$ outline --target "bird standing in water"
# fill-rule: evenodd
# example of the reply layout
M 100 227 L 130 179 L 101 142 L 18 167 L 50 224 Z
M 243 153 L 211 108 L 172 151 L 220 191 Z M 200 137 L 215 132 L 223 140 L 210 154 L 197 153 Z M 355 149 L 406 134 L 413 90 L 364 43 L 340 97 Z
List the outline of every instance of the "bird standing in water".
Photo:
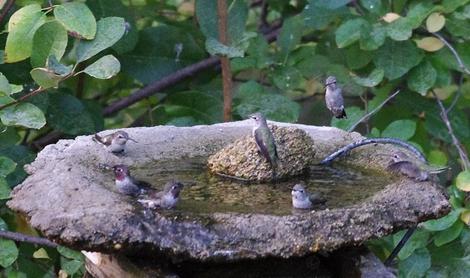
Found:
M 293 188 L 291 192 L 292 198 L 292 204 L 294 208 L 299 209 L 310 209 L 315 205 L 323 205 L 326 201 L 321 195 L 320 193 L 316 193 L 311 195 L 306 191 L 305 187 L 301 184 L 296 184 Z
M 325 100 L 327 108 L 331 111 L 336 118 L 348 118 L 344 109 L 344 101 L 341 88 L 337 85 L 335 76 L 329 76 L 326 80 L 325 85 L 326 89 L 325 96 Z
M 116 154 L 121 153 L 125 153 L 126 149 L 126 144 L 129 140 L 137 143 L 137 141 L 131 138 L 127 132 L 123 131 L 117 131 L 115 132 L 104 136 L 100 136 L 97 134 L 94 135 L 93 140 L 103 145 L 111 152 Z
M 115 177 L 115 184 L 119 192 L 127 195 L 136 196 L 147 193 L 147 191 L 151 189 L 151 185 L 146 182 L 137 180 L 131 176 L 128 166 L 120 164 L 121 165 L 116 165 L 112 167 Z
M 140 199 L 137 201 L 152 209 L 157 208 L 171 209 L 171 208 L 175 207 L 179 199 L 179 195 L 183 187 L 183 183 L 172 181 L 164 185 L 164 190 L 151 195 L 149 199 Z
M 393 172 L 397 172 L 414 179 L 418 181 L 424 181 L 429 179 L 429 174 L 437 174 L 444 171 L 449 167 L 437 167 L 431 166 L 419 161 L 411 159 L 408 155 L 401 151 L 397 151 L 392 154 L 392 158 L 388 166 L 388 169 Z
M 273 176 L 275 176 L 275 172 L 277 167 L 278 158 L 277 149 L 273 135 L 267 124 L 265 117 L 260 113 L 255 113 L 249 117 L 254 120 L 255 124 L 252 133 L 256 143 L 259 153 L 267 160 L 271 167 L 273 172 Z

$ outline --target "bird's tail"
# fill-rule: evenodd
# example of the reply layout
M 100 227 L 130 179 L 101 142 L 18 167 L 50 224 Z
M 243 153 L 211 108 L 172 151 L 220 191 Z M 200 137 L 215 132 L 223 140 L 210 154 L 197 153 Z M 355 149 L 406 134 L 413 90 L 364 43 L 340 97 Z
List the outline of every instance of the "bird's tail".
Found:
M 428 170 L 429 173 L 432 174 L 436 174 L 441 173 L 447 170 L 448 169 L 450 168 L 447 166 L 443 166 L 445 167 L 435 167 Z
M 334 116 L 339 119 L 342 118 L 347 118 L 347 117 L 346 113 L 344 109 L 342 109 L 341 112 Z

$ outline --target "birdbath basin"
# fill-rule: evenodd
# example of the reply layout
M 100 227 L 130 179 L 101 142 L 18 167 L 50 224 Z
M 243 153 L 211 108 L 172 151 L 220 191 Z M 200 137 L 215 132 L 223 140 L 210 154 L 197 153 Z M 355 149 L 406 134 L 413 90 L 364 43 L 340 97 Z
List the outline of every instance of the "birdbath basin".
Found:
M 88 136 L 80 136 L 73 140 L 61 140 L 57 144 L 47 146 L 26 169 L 30 176 L 13 190 L 9 207 L 27 217 L 32 225 L 50 239 L 75 249 L 143 256 L 154 258 L 167 258 L 174 262 L 192 261 L 225 263 L 249 259 L 302 257 L 319 252 L 330 252 L 342 247 L 359 245 L 368 239 L 380 237 L 429 219 L 437 218 L 447 213 L 450 207 L 441 187 L 430 182 L 418 182 L 402 177 L 391 178 L 384 170 L 389 159 L 374 154 L 392 152 L 395 147 L 380 145 L 369 145 L 356 149 L 329 169 L 312 165 L 310 178 L 301 177 L 273 184 L 245 184 L 221 178 L 207 173 L 204 165 L 208 157 L 240 137 L 251 133 L 251 124 L 248 120 L 207 126 L 181 127 L 162 126 L 125 129 L 138 143 L 129 142 L 127 156 L 117 156 L 109 153 Z M 150 212 L 137 203 L 134 198 L 120 194 L 115 188 L 112 174 L 98 168 L 99 163 L 130 165 L 134 176 L 150 182 L 160 189 L 166 181 L 176 178 L 189 185 L 184 188 L 181 195 L 182 200 L 175 209 Z M 314 161 L 319 162 L 328 154 L 345 145 L 363 138 L 357 133 L 349 133 L 333 128 L 269 122 L 277 125 L 302 129 L 313 139 L 315 150 Z M 327 199 L 327 208 L 304 212 L 293 211 L 290 207 L 290 187 L 299 180 L 306 182 L 310 190 L 322 191 Z

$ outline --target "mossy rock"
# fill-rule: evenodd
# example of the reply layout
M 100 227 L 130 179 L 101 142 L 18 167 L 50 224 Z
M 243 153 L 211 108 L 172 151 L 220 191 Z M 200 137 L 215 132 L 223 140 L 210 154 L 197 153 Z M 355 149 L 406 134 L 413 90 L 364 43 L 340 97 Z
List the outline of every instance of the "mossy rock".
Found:
M 239 139 L 225 147 L 213 155 L 208 158 L 208 167 L 211 172 L 227 175 L 250 181 L 269 181 L 273 179 L 273 174 L 271 166 L 265 158 L 259 153 L 254 139 L 252 135 L 248 135 Z M 315 149 L 313 140 L 304 130 L 293 127 L 279 127 L 274 125 L 269 127 L 273 133 L 277 147 L 278 157 L 279 157 L 275 179 L 283 179 L 304 173 L 310 165 L 314 164 Z

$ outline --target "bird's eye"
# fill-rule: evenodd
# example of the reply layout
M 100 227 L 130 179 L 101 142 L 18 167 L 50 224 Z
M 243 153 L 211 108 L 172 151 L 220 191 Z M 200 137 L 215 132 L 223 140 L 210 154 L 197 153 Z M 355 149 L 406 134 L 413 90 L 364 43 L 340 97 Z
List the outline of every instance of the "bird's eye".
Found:
M 118 172 L 122 172 L 123 171 L 122 168 L 118 168 L 117 170 Z
M 120 139 L 125 138 L 121 135 L 118 135 L 118 138 L 122 138 Z

